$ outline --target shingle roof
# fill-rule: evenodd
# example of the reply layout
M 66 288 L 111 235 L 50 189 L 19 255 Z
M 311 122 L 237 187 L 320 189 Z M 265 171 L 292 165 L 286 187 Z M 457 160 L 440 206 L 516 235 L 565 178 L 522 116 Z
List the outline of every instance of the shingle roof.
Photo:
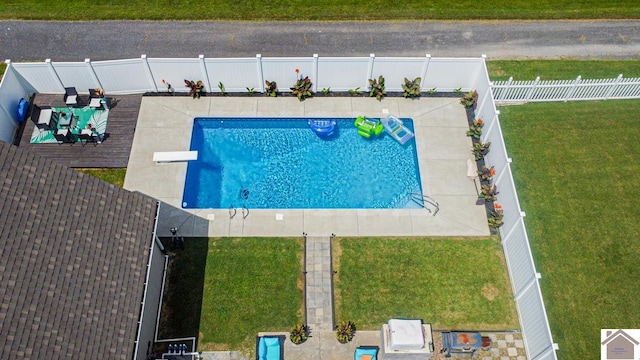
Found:
M 133 355 L 154 223 L 156 200 L 117 187 L 6 143 L 0 143 L 0 358 L 57 359 L 61 358 L 88 359 L 92 358 L 131 359 Z

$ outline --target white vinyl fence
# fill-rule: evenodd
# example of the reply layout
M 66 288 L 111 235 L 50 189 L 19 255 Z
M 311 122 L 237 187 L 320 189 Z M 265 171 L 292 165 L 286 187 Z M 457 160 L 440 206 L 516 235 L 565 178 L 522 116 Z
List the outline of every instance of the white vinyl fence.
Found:
M 640 78 L 624 78 L 621 73 L 617 78 L 607 79 L 582 79 L 580 75 L 574 80 L 549 80 L 541 81 L 539 77 L 532 81 L 514 81 L 512 77 L 506 81 L 497 81 L 492 84 L 495 103 L 509 103 L 532 102 L 589 100 L 626 99 L 640 99 Z
M 0 87 L 0 141 L 11 142 L 18 126 L 16 110 L 18 101 L 34 93 L 64 94 L 64 87 L 76 87 L 81 94 L 84 89 L 101 88 L 109 95 L 167 91 L 166 83 L 172 84 L 176 91 L 187 91 L 183 79 L 203 81 L 207 92 L 217 92 L 221 81 L 228 92 L 246 92 L 249 87 L 259 92 L 264 91 L 264 80 L 276 81 L 280 91 L 288 91 L 299 75 L 309 76 L 316 92 L 328 87 L 335 91 L 345 91 L 359 87 L 366 92 L 369 79 L 385 76 L 387 90 L 400 92 L 403 79 L 421 77 L 423 89 L 435 88 L 441 92 L 449 92 L 459 88 L 466 92 L 475 89 L 479 94 L 476 116 L 486 122 L 481 140 L 492 142 L 491 150 L 486 158 L 487 166 L 494 165 L 498 173 L 495 183 L 500 190 L 498 198 L 504 209 L 504 225 L 501 229 L 502 243 L 510 276 L 528 358 L 532 360 L 556 359 L 555 348 L 551 335 L 536 271 L 512 175 L 501 131 L 493 93 L 486 68 L 485 57 L 476 58 L 407 58 L 376 57 L 372 54 L 368 57 L 338 57 L 262 58 L 259 54 L 254 58 L 220 58 L 208 59 L 203 57 L 188 59 L 146 58 L 93 62 L 88 59 L 80 63 L 64 62 L 58 63 L 48 60 L 43 63 L 9 63 Z
M 487 166 L 494 166 L 496 171 L 495 183 L 499 191 L 497 202 L 504 208 L 504 224 L 500 229 L 502 243 L 520 322 L 522 329 L 525 348 L 528 358 L 533 360 L 552 359 L 557 359 L 556 354 L 557 345 L 553 341 L 539 283 L 540 274 L 536 270 L 524 222 L 525 213 L 521 210 L 511 170 L 511 160 L 508 156 L 500 127 L 499 113 L 496 109 L 492 94 L 492 90 L 487 75 L 486 82 L 477 82 L 484 85 L 477 88 L 479 95 L 478 105 L 476 111 L 476 118 L 482 118 L 485 124 L 482 132 L 481 141 L 486 142 L 491 142 L 490 150 L 485 159 Z

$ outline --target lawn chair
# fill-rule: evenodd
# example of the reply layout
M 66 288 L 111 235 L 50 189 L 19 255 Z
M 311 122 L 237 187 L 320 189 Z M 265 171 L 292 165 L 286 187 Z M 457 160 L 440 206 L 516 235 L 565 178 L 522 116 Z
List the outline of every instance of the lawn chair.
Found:
M 283 336 L 259 336 L 257 339 L 257 343 L 256 360 L 282 360 L 284 357 L 284 347 L 283 345 L 285 337 Z
M 65 128 L 66 129 L 57 129 L 54 134 L 55 139 L 57 140 L 60 145 L 64 143 L 66 143 L 73 144 L 74 142 L 71 131 L 69 129 Z
M 91 129 L 84 129 L 78 134 L 78 138 L 81 143 L 82 146 L 89 142 L 93 142 L 95 147 L 97 144 L 100 140 L 98 136 L 99 135 L 94 134 L 93 130 Z
M 354 355 L 354 360 L 377 360 L 377 356 L 379 351 L 379 347 L 375 346 L 359 346 L 361 347 L 356 348 Z
M 80 100 L 79 96 L 75 87 L 66 87 L 65 90 L 64 100 L 66 105 L 69 106 L 80 106 L 81 101 Z

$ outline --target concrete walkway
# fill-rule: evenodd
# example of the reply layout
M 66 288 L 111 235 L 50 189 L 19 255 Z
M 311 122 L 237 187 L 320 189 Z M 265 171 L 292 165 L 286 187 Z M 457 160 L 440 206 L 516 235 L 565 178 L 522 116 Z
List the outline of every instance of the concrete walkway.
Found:
M 307 324 L 312 331 L 332 331 L 334 327 L 333 312 L 333 297 L 331 259 L 331 237 L 307 236 L 305 241 L 306 287 L 306 297 L 305 301 L 306 307 L 306 316 Z
M 475 205 L 477 197 L 475 186 L 467 177 L 467 159 L 472 159 L 470 138 L 466 134 L 468 127 L 466 113 L 457 98 L 424 98 L 413 100 L 389 97 L 380 102 L 366 97 L 317 97 L 300 102 L 294 97 L 281 97 L 273 98 L 258 96 L 254 97 L 206 97 L 196 100 L 186 97 L 144 97 L 142 101 L 124 185 L 126 189 L 146 194 L 174 207 L 161 210 L 158 231 L 158 236 L 170 236 L 169 228 L 177 226 L 183 236 L 299 236 L 304 233 L 314 236 L 328 236 L 332 233 L 341 236 L 488 236 L 489 232 L 484 205 Z M 155 151 L 189 151 L 194 117 L 354 117 L 361 115 L 380 117 L 383 109 L 388 109 L 391 114 L 414 119 L 415 137 L 422 191 L 440 203 L 440 212 L 435 216 L 420 208 L 384 209 L 252 209 L 246 218 L 239 213 L 231 219 L 228 209 L 198 209 L 180 210 L 185 186 L 187 163 L 155 164 L 152 160 Z

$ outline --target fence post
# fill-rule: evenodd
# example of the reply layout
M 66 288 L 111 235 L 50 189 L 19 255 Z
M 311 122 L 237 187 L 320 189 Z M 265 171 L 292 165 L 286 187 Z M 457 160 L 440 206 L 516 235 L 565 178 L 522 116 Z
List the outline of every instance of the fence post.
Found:
M 84 61 L 94 81 L 94 83 L 98 85 L 97 87 L 98 87 L 104 90 L 104 88 L 101 83 L 98 77 L 97 76 L 89 58 L 85 58 L 85 60 Z
M 619 74 L 615 81 L 611 86 L 607 92 L 604 98 L 606 100 L 610 97 L 621 81 L 623 77 L 623 74 Z
M 57 80 L 58 83 L 61 89 L 61 91 L 64 91 L 64 85 L 58 75 L 52 63 L 51 59 L 45 59 L 45 63 L 47 64 L 49 69 L 55 80 Z
M 146 54 L 142 54 L 144 55 L 141 55 L 141 61 L 142 61 L 148 77 L 151 83 L 151 87 L 156 91 L 154 92 L 158 92 L 158 88 L 154 77 L 149 65 L 148 60 Z
M 370 57 L 368 67 L 368 77 L 365 81 L 368 87 L 369 82 L 368 80 L 373 78 L 373 67 L 375 58 L 375 54 L 370 54 Z
M 540 77 L 536 77 L 536 78 L 533 85 L 531 86 L 524 99 L 524 101 L 528 102 L 533 94 L 540 81 Z
M 569 87 L 565 95 L 564 102 L 568 102 L 567 101 L 573 94 L 578 85 L 581 83 L 581 77 L 579 74 L 575 80 L 570 88 Z
M 213 92 L 213 88 L 211 86 L 210 79 L 209 79 L 207 71 L 205 62 L 204 55 L 200 54 L 199 57 L 201 70 L 205 84 L 207 90 L 208 88 L 208 92 Z
M 312 86 L 313 86 L 312 90 L 313 92 L 317 92 L 318 76 L 318 54 L 313 54 L 313 75 L 314 81 Z
M 262 59 L 261 54 L 256 54 L 256 60 L 257 72 L 259 84 L 259 91 L 263 93 L 265 92 L 265 83 L 262 65 Z
M 499 101 L 505 101 L 509 99 L 512 85 L 513 81 L 513 77 L 510 77 L 507 82 L 501 90 L 501 91 L 499 95 L 494 94 L 495 97 L 496 95 L 496 100 Z
M 421 81 L 423 88 L 426 83 L 426 78 L 428 70 L 429 65 L 431 60 L 431 56 L 430 54 L 426 54 L 426 58 L 424 63 L 421 75 L 422 81 L 422 83 Z

